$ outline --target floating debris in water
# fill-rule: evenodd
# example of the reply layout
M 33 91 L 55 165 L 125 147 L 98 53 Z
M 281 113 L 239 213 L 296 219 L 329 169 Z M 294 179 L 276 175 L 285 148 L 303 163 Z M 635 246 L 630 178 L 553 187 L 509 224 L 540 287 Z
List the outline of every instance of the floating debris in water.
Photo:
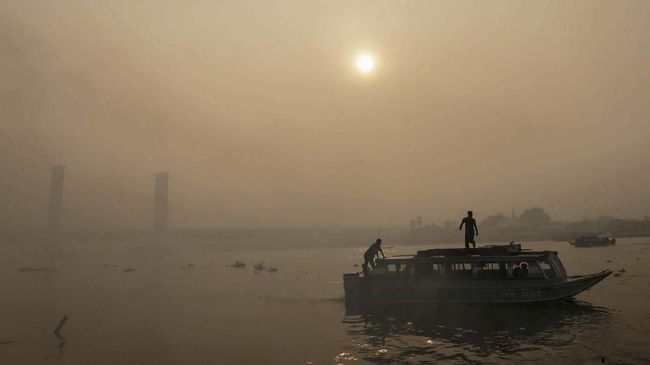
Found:
M 334 357 L 334 359 L 337 363 L 341 361 L 354 361 L 358 359 L 350 353 L 344 352 L 341 353 Z
M 190 263 L 185 266 L 180 269 L 182 270 L 187 270 L 193 268 L 195 265 L 192 263 Z
M 232 268 L 244 268 L 246 265 L 246 263 L 238 261 L 235 261 L 235 263 L 229 266 Z
M 68 319 L 67 315 L 64 314 L 62 318 L 57 326 L 53 332 L 54 335 L 60 338 L 61 338 L 61 331 L 66 323 Z
M 268 272 L 272 273 L 276 273 L 278 272 L 278 268 L 276 267 L 269 267 Z
M 131 267 L 127 267 L 129 268 L 126 268 L 122 271 L 125 272 L 132 272 L 136 271 Z
M 255 271 L 262 271 L 266 268 L 265 267 L 263 262 L 255 263 L 253 267 Z

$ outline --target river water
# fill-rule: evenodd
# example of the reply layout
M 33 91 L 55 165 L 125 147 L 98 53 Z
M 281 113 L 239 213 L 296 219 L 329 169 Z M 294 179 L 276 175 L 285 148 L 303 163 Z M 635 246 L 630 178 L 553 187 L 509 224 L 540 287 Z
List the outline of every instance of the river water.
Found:
M 57 247 L 10 245 L 0 246 L 0 364 L 371 364 L 481 363 L 492 364 L 536 362 L 570 364 L 650 364 L 650 237 L 619 239 L 616 246 L 600 248 L 575 248 L 564 242 L 524 242 L 524 248 L 556 250 L 570 275 L 625 269 L 619 277 L 611 276 L 571 302 L 551 306 L 513 307 L 460 306 L 422 308 L 405 312 L 346 314 L 341 279 L 343 273 L 357 271 L 364 247 L 352 248 L 223 252 L 211 242 L 160 244 L 129 242 L 70 244 Z M 424 248 L 385 242 L 387 254 L 408 254 Z M 57 335 L 52 333 L 65 314 L 68 318 Z M 239 260 L 245 267 L 230 267 Z

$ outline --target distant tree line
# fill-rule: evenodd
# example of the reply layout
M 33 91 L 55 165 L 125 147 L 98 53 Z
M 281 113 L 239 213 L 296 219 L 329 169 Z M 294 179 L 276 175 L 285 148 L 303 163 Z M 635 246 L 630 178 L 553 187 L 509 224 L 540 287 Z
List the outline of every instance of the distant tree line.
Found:
M 615 237 L 636 236 L 650 236 L 650 216 L 646 215 L 642 220 L 630 219 L 621 219 L 609 216 L 602 216 L 595 219 L 585 219 L 575 222 L 567 222 L 553 221 L 550 215 L 541 207 L 530 207 L 517 216 L 513 210 L 509 216 L 502 213 L 492 214 L 480 219 L 478 223 L 480 233 L 479 242 L 495 241 L 526 240 L 570 240 L 582 235 L 596 235 L 603 234 Z M 440 225 L 434 222 L 427 224 L 423 224 L 423 218 L 419 216 L 410 220 L 409 229 L 403 234 L 405 242 L 420 243 L 443 242 L 455 242 L 463 239 L 458 231 L 460 216 L 456 221 L 446 220 Z

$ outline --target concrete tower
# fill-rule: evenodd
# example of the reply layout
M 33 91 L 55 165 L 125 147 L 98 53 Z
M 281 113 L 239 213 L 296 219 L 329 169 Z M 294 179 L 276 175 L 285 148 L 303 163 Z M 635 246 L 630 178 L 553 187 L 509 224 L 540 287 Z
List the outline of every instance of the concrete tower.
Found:
M 155 184 L 154 207 L 154 231 L 159 232 L 165 232 L 168 227 L 168 181 L 169 173 L 165 172 L 161 172 L 155 175 Z
M 65 166 L 58 165 L 51 168 L 51 183 L 49 199 L 48 220 L 48 229 L 53 230 L 58 230 L 61 226 L 61 219 L 63 203 L 63 192 L 64 172 Z

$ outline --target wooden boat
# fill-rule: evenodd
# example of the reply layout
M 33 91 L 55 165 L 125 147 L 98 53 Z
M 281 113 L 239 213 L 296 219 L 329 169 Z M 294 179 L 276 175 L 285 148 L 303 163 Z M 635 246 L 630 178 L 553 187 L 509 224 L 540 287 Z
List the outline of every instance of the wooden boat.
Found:
M 613 245 L 617 242 L 615 238 L 611 238 L 607 236 L 582 236 L 573 241 L 567 241 L 571 244 L 577 247 L 587 247 L 606 246 Z
M 572 297 L 588 289 L 610 275 L 611 271 L 607 270 L 589 275 L 568 276 L 556 252 L 552 251 L 534 251 L 522 250 L 518 243 L 500 246 L 488 246 L 468 250 L 462 249 L 435 249 L 419 251 L 414 256 L 386 258 L 377 261 L 375 269 L 366 273 L 353 273 L 344 275 L 344 285 L 346 304 L 435 303 L 537 303 L 558 301 Z

